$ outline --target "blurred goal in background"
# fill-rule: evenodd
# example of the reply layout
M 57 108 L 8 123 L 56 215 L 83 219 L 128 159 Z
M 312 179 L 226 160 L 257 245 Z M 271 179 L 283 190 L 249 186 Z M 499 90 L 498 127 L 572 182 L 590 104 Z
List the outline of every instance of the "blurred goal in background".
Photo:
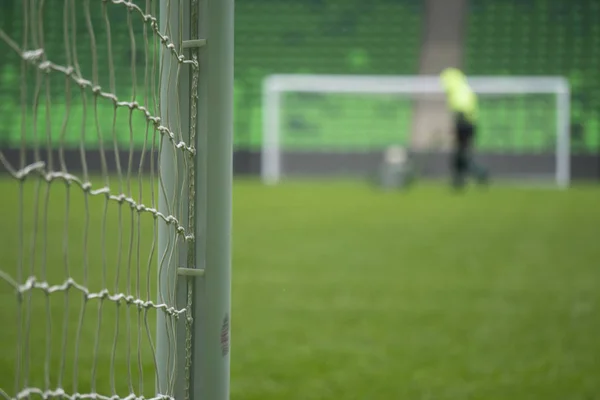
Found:
M 435 175 L 447 169 L 447 154 L 451 138 L 451 120 L 438 76 L 296 75 L 270 75 L 263 81 L 263 111 L 262 178 L 267 184 L 297 177 L 366 176 L 375 170 L 388 146 L 399 145 L 409 148 L 417 155 L 418 168 L 427 175 Z M 526 77 L 469 77 L 471 86 L 478 95 L 479 107 L 477 150 L 487 153 L 494 177 L 519 182 L 549 182 L 563 188 L 570 183 L 570 88 L 567 80 L 560 77 Z
M 0 25 L 0 115 L 4 121 L 0 130 L 0 178 L 2 218 L 0 284 L 2 328 L 0 332 L 0 396 L 6 398 L 184 399 L 195 398 L 226 399 L 229 395 L 230 233 L 233 64 L 233 0 L 101 0 L 5 0 Z

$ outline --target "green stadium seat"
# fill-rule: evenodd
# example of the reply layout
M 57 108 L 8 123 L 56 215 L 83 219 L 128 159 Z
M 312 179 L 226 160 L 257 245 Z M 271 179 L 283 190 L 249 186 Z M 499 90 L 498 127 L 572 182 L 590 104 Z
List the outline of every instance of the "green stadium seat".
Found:
M 236 4 L 236 43 L 235 72 L 237 85 L 244 85 L 251 106 L 260 108 L 262 79 L 267 75 L 281 73 L 351 74 L 417 74 L 421 32 L 422 4 L 413 0 L 373 0 L 358 7 L 344 0 L 328 0 L 317 3 L 292 0 L 248 0 Z M 237 134 L 238 139 L 255 147 L 260 145 L 262 133 L 259 114 L 239 113 L 236 109 L 236 128 L 244 131 Z M 328 125 L 325 113 L 307 113 L 302 117 L 310 119 L 305 123 L 323 127 Z M 378 129 L 376 120 L 364 114 L 362 119 L 375 125 L 374 132 Z M 348 118 L 347 124 L 356 124 L 360 117 L 356 116 Z M 344 124 L 337 123 L 333 129 L 340 134 Z M 261 68 L 260 74 L 247 72 L 251 67 Z M 353 104 L 343 104 L 349 110 L 357 110 Z M 358 51 L 362 53 L 360 62 L 354 56 Z M 338 133 L 327 134 L 328 141 Z M 350 139 L 337 138 L 339 144 Z M 371 108 L 361 113 L 374 113 Z
M 468 16 L 465 55 L 466 72 L 473 75 L 556 75 L 568 77 L 572 86 L 573 104 L 572 123 L 584 125 L 586 147 L 580 151 L 597 151 L 600 147 L 600 100 L 600 3 L 596 0 L 479 0 L 470 2 Z M 518 140 L 517 145 L 525 151 L 540 149 L 548 146 L 548 139 L 540 139 L 536 142 L 528 140 Z M 484 136 L 494 134 L 493 126 L 502 122 L 494 117 L 487 131 L 483 130 L 480 142 L 486 145 L 493 143 L 492 139 Z M 521 114 L 531 113 L 530 108 L 512 110 L 517 121 Z M 545 112 L 553 113 L 551 107 L 547 107 Z M 547 119 L 553 118 L 549 113 Z

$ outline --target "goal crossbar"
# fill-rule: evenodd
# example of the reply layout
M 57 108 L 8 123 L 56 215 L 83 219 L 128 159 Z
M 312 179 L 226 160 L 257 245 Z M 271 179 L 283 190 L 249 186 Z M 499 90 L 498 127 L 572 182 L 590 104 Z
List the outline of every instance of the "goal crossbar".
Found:
M 423 93 L 440 94 L 444 92 L 439 77 L 427 75 L 415 76 L 380 76 L 358 75 L 309 75 L 279 74 L 266 77 L 263 83 L 263 93 L 292 91 L 297 92 L 344 93 Z M 570 87 L 567 78 L 554 76 L 544 77 L 517 76 L 511 77 L 477 76 L 468 78 L 468 82 L 475 92 L 490 94 L 498 93 L 507 94 L 570 94 Z

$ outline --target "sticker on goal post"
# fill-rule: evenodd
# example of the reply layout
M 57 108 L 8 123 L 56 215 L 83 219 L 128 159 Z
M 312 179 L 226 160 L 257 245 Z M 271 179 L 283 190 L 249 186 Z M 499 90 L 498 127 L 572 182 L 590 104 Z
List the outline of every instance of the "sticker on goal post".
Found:
M 230 329 L 229 318 L 228 314 L 226 314 L 223 320 L 223 324 L 222 324 L 220 340 L 221 341 L 222 355 L 226 357 L 229 353 L 230 344 L 230 340 L 229 329 Z

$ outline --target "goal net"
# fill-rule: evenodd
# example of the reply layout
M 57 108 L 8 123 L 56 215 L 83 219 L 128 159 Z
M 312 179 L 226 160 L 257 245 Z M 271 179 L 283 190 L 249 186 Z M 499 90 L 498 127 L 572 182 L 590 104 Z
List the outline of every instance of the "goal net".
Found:
M 411 151 L 421 175 L 439 178 L 448 171 L 452 123 L 439 78 L 435 76 L 370 76 L 274 75 L 265 79 L 263 86 L 263 124 L 262 177 L 264 182 L 272 184 L 284 179 L 299 178 L 369 176 L 382 160 L 385 150 L 391 146 L 401 146 Z M 468 80 L 478 96 L 480 110 L 477 129 L 477 151 L 481 159 L 491 170 L 494 177 L 524 182 L 533 181 L 549 181 L 563 187 L 569 184 L 569 87 L 566 79 L 555 77 L 473 77 Z
M 196 150 L 190 137 L 194 121 L 186 125 L 181 122 L 191 103 L 163 101 L 197 79 L 198 63 L 191 50 L 184 50 L 179 25 L 187 15 L 180 2 L 151 0 L 108 0 L 16 1 L 3 2 L 0 24 L 0 140 L 1 235 L 0 297 L 2 301 L 0 340 L 0 397 L 7 399 L 40 398 L 86 399 L 169 399 L 185 388 L 176 381 L 182 363 L 189 367 L 189 352 L 177 351 L 178 343 L 188 343 L 190 301 L 177 301 L 174 268 L 187 256 L 180 250 L 193 243 L 193 220 L 187 215 L 194 182 L 188 176 Z M 159 291 L 156 275 L 163 277 Z

